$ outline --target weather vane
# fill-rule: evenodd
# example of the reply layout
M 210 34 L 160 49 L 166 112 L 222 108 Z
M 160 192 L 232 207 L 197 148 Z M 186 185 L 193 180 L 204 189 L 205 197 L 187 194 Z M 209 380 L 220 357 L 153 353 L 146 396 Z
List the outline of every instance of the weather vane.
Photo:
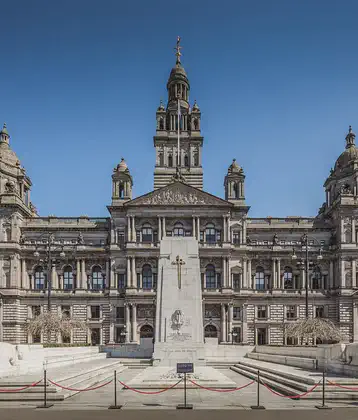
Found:
M 182 55 L 180 51 L 183 48 L 180 45 L 180 44 L 181 39 L 179 35 L 177 38 L 177 40 L 176 47 L 174 48 L 176 51 L 175 56 L 176 54 L 177 59 L 176 60 L 176 64 L 180 64 L 180 59 L 181 55 Z

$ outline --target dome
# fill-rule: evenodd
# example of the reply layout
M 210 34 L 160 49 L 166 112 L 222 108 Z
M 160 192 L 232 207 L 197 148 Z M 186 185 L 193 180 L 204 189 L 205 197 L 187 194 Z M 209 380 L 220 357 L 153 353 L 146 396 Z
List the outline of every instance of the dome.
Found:
M 237 164 L 236 159 L 233 159 L 233 161 L 231 165 L 229 167 L 228 172 L 231 173 L 238 173 L 242 171 L 242 168 Z
M 2 131 L 1 129 L 0 134 L 4 134 L 8 136 L 9 136 L 9 134 L 7 130 L 6 123 L 4 123 L 3 126 Z
M 161 99 L 160 103 L 159 108 L 158 106 L 157 112 L 161 112 L 165 111 L 165 108 Z
M 194 112 L 200 112 L 200 110 L 197 104 L 196 100 L 195 99 L 194 104 L 192 110 Z
M 120 163 L 114 168 L 114 172 L 124 172 L 128 171 L 128 167 L 126 162 L 125 162 L 124 158 L 122 158 Z
M 340 155 L 335 164 L 335 170 L 339 168 L 343 169 L 348 166 L 349 166 L 350 162 L 358 159 L 358 150 L 356 146 L 355 145 L 355 134 L 352 130 L 352 126 L 349 126 L 349 131 L 346 137 L 346 148 L 344 152 Z

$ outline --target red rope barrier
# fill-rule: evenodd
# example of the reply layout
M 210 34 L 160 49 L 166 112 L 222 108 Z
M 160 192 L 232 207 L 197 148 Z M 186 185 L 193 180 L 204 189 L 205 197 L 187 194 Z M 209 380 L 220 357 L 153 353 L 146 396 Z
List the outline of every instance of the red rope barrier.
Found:
M 37 386 L 41 381 L 42 383 L 42 379 L 30 385 L 19 388 L 11 389 L 0 389 L 0 393 L 8 393 L 17 392 L 33 387 Z
M 336 386 L 343 389 L 351 390 L 355 391 L 358 390 L 358 387 L 350 387 L 342 385 L 339 384 L 331 381 L 330 382 L 327 378 L 327 382 L 332 385 L 335 386 Z
M 313 386 L 312 388 L 305 392 L 301 394 L 293 395 L 284 395 L 280 393 L 275 391 L 266 384 L 264 382 L 260 381 L 262 385 L 264 385 L 269 391 L 275 395 L 285 398 L 301 398 L 307 395 L 313 391 L 319 385 L 321 381 Z
M 210 391 L 221 392 L 231 392 L 243 389 L 249 386 L 255 382 L 254 380 L 242 386 L 234 388 L 226 389 L 220 389 L 212 387 L 206 387 L 197 383 L 194 381 L 189 379 L 189 381 L 200 388 Z
M 96 390 L 105 386 L 109 384 L 114 380 L 112 379 L 105 383 L 95 387 L 91 387 L 83 389 L 79 389 L 67 387 L 61 385 L 49 379 L 47 380 L 52 384 L 65 390 L 81 392 Z
M 167 388 L 164 388 L 159 391 L 141 391 L 137 389 L 131 387 L 127 385 L 119 380 L 118 381 L 123 387 L 132 391 L 142 394 L 152 395 L 155 394 L 159 394 L 174 388 L 176 386 L 183 380 L 181 378 L 178 382 L 171 386 Z

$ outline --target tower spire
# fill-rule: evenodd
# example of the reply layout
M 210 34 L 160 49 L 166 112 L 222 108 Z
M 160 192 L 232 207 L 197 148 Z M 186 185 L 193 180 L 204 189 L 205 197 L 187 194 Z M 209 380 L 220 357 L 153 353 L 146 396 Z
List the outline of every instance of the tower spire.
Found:
M 180 58 L 182 54 L 181 54 L 180 50 L 183 48 L 180 45 L 181 37 L 179 36 L 177 36 L 177 40 L 176 47 L 174 48 L 176 52 L 175 54 L 176 56 L 176 65 L 181 64 Z

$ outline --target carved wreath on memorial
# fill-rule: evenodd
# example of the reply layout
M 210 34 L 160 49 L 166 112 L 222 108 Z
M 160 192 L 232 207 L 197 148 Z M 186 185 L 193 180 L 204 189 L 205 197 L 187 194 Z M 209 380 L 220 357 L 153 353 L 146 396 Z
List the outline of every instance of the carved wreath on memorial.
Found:
M 171 328 L 179 332 L 179 331 L 184 323 L 184 315 L 182 311 L 180 310 L 175 310 L 172 315 L 171 318 Z

